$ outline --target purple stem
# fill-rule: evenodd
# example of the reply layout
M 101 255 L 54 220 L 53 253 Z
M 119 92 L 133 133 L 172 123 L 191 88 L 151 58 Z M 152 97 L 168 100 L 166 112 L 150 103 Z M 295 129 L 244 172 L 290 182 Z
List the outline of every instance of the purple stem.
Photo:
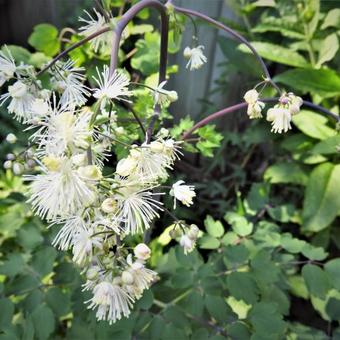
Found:
M 223 116 L 236 111 L 247 107 L 248 105 L 245 101 L 226 108 L 211 114 L 203 119 L 197 123 L 190 129 L 183 134 L 182 140 L 186 140 L 198 129 L 208 124 L 212 121 Z M 312 103 L 304 100 L 303 105 L 311 108 L 322 113 L 331 117 L 338 122 L 340 121 L 340 117 L 321 106 Z M 280 98 L 265 98 L 260 101 L 267 102 L 277 102 Z

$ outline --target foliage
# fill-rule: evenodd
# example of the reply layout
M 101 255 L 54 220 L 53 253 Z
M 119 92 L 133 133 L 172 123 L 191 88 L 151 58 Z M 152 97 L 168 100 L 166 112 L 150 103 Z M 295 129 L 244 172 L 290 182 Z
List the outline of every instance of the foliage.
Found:
M 234 128 L 220 135 L 212 124 L 196 131 L 197 142 L 185 144 L 184 149 L 198 154 L 185 172 L 190 180 L 195 179 L 199 194 L 196 203 L 199 208 L 194 212 L 181 208 L 182 217 L 199 225 L 202 230 L 198 243 L 198 250 L 185 256 L 181 247 L 169 248 L 172 243 L 168 227 L 160 236 L 156 229 L 150 245 L 153 253 L 151 263 L 163 279 L 146 292 L 129 319 L 124 319 L 111 326 L 103 322 L 96 323 L 94 316 L 82 303 L 88 298 L 81 290 L 82 279 L 78 269 L 74 267 L 68 254 L 57 252 L 50 245 L 55 233 L 32 215 L 21 194 L 25 189 L 20 179 L 8 171 L 1 177 L 0 224 L 1 245 L 0 288 L 0 327 L 3 339 L 130 339 L 134 337 L 140 339 L 324 339 L 339 337 L 340 275 L 340 234 L 336 227 L 339 223 L 340 201 L 338 192 L 340 175 L 338 148 L 340 141 L 331 119 L 306 109 L 294 118 L 295 129 L 281 138 L 270 135 L 262 123 L 245 124 L 243 118 L 234 117 Z M 339 9 L 321 7 L 319 1 L 306 0 L 302 1 L 240 1 L 234 6 L 246 24 L 238 29 L 252 40 L 260 55 L 270 63 L 275 73 L 275 80 L 337 113 L 340 89 L 338 50 Z M 124 64 L 151 86 L 157 76 L 159 33 L 140 24 L 140 18 L 146 19 L 149 13 L 143 12 L 129 29 L 130 38 L 125 40 L 121 53 Z M 243 79 L 247 85 L 259 76 L 259 70 L 253 68 L 254 61 L 245 48 L 220 35 L 219 44 L 229 63 L 221 66 L 222 79 L 217 88 L 225 90 L 235 74 L 246 73 Z M 11 47 L 12 54 L 38 67 L 60 51 L 52 29 L 39 25 L 30 37 L 30 43 L 38 52 L 33 53 L 15 46 Z M 108 53 L 96 55 L 85 45 L 70 55 L 91 74 L 96 66 L 108 62 Z M 143 88 L 134 108 L 145 122 L 151 116 L 153 103 Z M 179 137 L 195 123 L 187 116 L 171 129 L 172 137 Z M 129 122 L 126 126 L 126 142 L 138 137 L 137 124 Z M 52 32 L 51 47 L 46 50 L 38 35 Z M 121 107 L 117 116 L 126 119 L 127 111 Z M 122 4 L 119 0 L 110 2 L 115 10 Z M 161 229 L 171 222 L 164 215 Z M 162 119 L 172 119 L 164 109 Z M 79 41 L 79 37 L 72 36 L 71 42 Z M 202 156 L 213 157 L 207 161 Z M 129 53 L 136 46 L 132 57 Z

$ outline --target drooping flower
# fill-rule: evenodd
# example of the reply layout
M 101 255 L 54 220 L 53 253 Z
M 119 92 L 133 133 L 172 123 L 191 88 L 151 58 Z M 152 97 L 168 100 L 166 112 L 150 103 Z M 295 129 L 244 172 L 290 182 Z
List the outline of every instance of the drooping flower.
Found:
M 267 113 L 267 121 L 271 122 L 272 126 L 271 132 L 278 133 L 287 132 L 290 128 L 291 130 L 291 113 L 288 108 L 280 107 L 276 107 L 269 109 Z
M 88 37 L 97 32 L 103 29 L 110 27 L 110 24 L 106 22 L 105 17 L 102 15 L 94 8 L 93 10 L 95 14 L 93 17 L 89 12 L 85 10 L 86 18 L 79 17 L 79 21 L 85 24 L 85 25 L 79 28 L 80 32 L 81 36 Z M 102 51 L 107 51 L 111 44 L 112 36 L 112 32 L 108 31 L 108 32 L 103 33 L 96 37 L 91 39 L 90 43 L 92 48 L 95 53 Z
M 58 68 L 58 72 L 53 73 L 54 76 L 52 82 L 55 90 L 61 93 L 60 105 L 66 107 L 81 106 L 85 104 L 87 100 L 86 97 L 90 95 L 89 89 L 83 84 L 86 78 L 80 71 L 84 71 L 84 68 L 74 66 L 74 61 L 68 60 L 66 63 L 58 62 L 56 66 Z
M 165 90 L 164 87 L 167 82 L 168 81 L 164 81 L 160 83 L 154 93 L 154 98 L 155 104 L 157 104 L 161 106 L 164 106 L 169 104 L 178 100 L 178 95 L 176 91 L 173 91 Z
M 195 247 L 195 240 L 191 239 L 188 235 L 184 234 L 185 235 L 182 235 L 179 242 L 182 247 L 183 247 L 184 251 L 185 254 L 190 253 Z
M 0 87 L 7 81 L 11 79 L 14 75 L 16 68 L 15 62 L 9 50 L 7 48 L 6 53 L 0 51 Z
M 250 119 L 254 119 L 261 118 L 262 116 L 262 110 L 266 104 L 260 101 L 259 100 L 259 93 L 254 89 L 251 90 L 247 91 L 244 96 L 244 100 L 248 103 L 247 113 Z
M 92 90 L 94 91 L 93 96 L 97 99 L 101 101 L 101 107 L 104 108 L 108 100 L 116 99 L 126 101 L 126 97 L 132 96 L 132 92 L 128 88 L 130 82 L 128 78 L 124 73 L 119 70 L 115 70 L 111 76 L 109 69 L 107 65 L 105 65 L 103 71 L 100 73 L 97 67 L 97 71 L 98 77 L 93 77 L 99 87 Z
M 104 281 L 99 283 L 94 287 L 93 291 L 93 295 L 92 299 L 88 301 L 89 305 L 88 308 L 93 309 L 97 308 L 96 316 L 98 321 L 103 320 L 108 320 L 110 324 L 115 323 L 116 321 L 121 319 L 122 315 L 126 317 L 130 316 L 130 309 L 132 306 L 133 299 L 117 284 L 108 281 Z
M 300 109 L 303 103 L 303 101 L 301 97 L 296 96 L 292 93 L 288 93 L 289 103 L 288 102 L 289 108 L 291 115 L 295 115 L 299 113 L 300 111 Z
M 184 57 L 189 60 L 186 66 L 186 68 L 190 68 L 190 70 L 194 70 L 199 69 L 207 62 L 207 58 L 203 53 L 204 46 L 203 45 L 199 45 L 199 46 L 193 48 L 187 47 L 184 50 Z
M 25 123 L 31 119 L 30 110 L 34 100 L 34 96 L 29 92 L 29 88 L 26 84 L 19 80 L 12 85 L 8 87 L 8 92 L 0 96 L 0 105 L 3 105 L 7 100 L 7 99 L 11 98 L 8 108 L 9 113 L 14 113 L 14 117 L 19 121 Z
M 93 184 L 81 178 L 77 170 L 72 165 L 72 161 L 66 158 L 48 157 L 44 162 L 46 167 L 42 169 L 44 173 L 36 175 L 32 175 L 26 176 L 26 179 L 32 181 L 30 188 L 30 197 L 28 202 L 32 204 L 33 209 L 40 217 L 52 220 L 58 218 L 63 218 L 75 215 L 81 210 L 93 202 L 96 197 L 96 192 Z
M 124 232 L 127 234 L 136 234 L 150 228 L 150 223 L 155 217 L 159 217 L 158 211 L 162 210 L 162 203 L 153 197 L 159 195 L 159 193 L 153 193 L 144 189 L 139 189 L 138 187 L 130 186 L 119 188 L 116 195 L 115 193 L 114 198 L 117 202 L 117 211 L 114 216 L 124 225 Z
M 193 199 L 196 195 L 195 191 L 194 190 L 194 186 L 190 185 L 185 185 L 183 180 L 180 180 L 173 184 L 172 188 L 170 192 L 170 195 L 174 197 L 174 208 L 176 208 L 176 200 L 177 200 L 181 201 L 184 205 L 188 206 L 188 207 L 193 204 Z
M 90 262 L 92 258 L 93 247 L 101 248 L 101 241 L 99 237 L 94 235 L 89 230 L 83 229 L 74 235 L 73 240 L 73 246 L 72 250 L 73 254 L 73 261 L 82 267 L 86 262 Z

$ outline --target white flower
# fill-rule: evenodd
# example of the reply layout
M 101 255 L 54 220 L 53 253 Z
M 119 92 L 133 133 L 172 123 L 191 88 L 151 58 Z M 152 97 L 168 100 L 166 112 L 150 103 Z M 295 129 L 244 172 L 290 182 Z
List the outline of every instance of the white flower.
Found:
M 63 225 L 57 234 L 52 243 L 53 246 L 58 248 L 61 250 L 68 250 L 73 243 L 74 237 L 82 231 L 87 229 L 86 223 L 84 219 L 80 216 L 75 215 L 65 219 L 56 219 L 53 223 L 49 225 L 49 228 L 58 225 L 63 224 Z
M 162 81 L 157 88 L 154 93 L 154 98 L 155 104 L 157 104 L 161 106 L 167 105 L 178 100 L 178 96 L 176 91 L 170 91 L 166 90 L 163 88 L 167 82 L 168 81 Z
M 94 236 L 90 232 L 85 229 L 79 231 L 79 233 L 75 234 L 73 238 L 73 249 L 72 247 L 73 255 L 73 261 L 82 267 L 86 262 L 90 262 L 92 258 L 92 251 L 94 246 L 100 248 L 101 244 L 100 237 Z
M 267 120 L 272 123 L 272 127 L 271 131 L 275 133 L 279 133 L 286 132 L 290 129 L 291 129 L 291 114 L 289 110 L 289 109 L 281 107 L 276 107 L 269 109 L 267 113 Z
M 102 202 L 101 207 L 102 211 L 109 214 L 112 213 L 116 212 L 117 208 L 117 201 L 115 199 L 111 198 L 107 198 Z
M 97 311 L 96 316 L 98 320 L 108 320 L 111 324 L 121 319 L 122 315 L 126 317 L 130 316 L 130 309 L 132 306 L 133 299 L 118 285 L 107 281 L 103 281 L 96 285 L 93 290 L 93 295 L 92 299 L 87 302 L 90 302 L 88 309 L 93 309 L 98 308 Z
M 133 173 L 133 172 L 136 168 L 138 163 L 138 159 L 131 156 L 126 157 L 128 158 L 124 158 L 120 160 L 117 164 L 116 169 L 116 173 L 121 176 L 124 177 L 128 176 Z
M 12 144 L 16 143 L 17 139 L 16 135 L 12 134 L 14 133 L 9 133 L 6 137 L 6 141 L 11 144 Z
M 170 195 L 174 197 L 174 208 L 176 208 L 176 200 L 177 200 L 181 201 L 184 205 L 188 206 L 188 207 L 193 204 L 193 199 L 196 195 L 195 191 L 194 190 L 194 186 L 186 185 L 182 184 L 185 182 L 181 180 L 173 184 L 172 188 L 170 192 Z
M 190 70 L 195 70 L 201 68 L 207 61 L 206 55 L 205 57 L 203 53 L 204 46 L 201 45 L 194 48 L 186 47 L 184 50 L 184 57 L 190 60 L 188 62 L 185 68 L 190 68 Z
M 7 48 L 6 55 L 4 52 L 0 51 L 0 87 L 7 81 L 11 79 L 13 77 L 16 70 L 16 66 L 13 58 L 9 50 Z
M 87 166 L 83 166 L 78 169 L 78 172 L 81 178 L 86 180 L 93 181 L 97 181 L 101 179 L 102 177 L 102 173 L 100 169 L 95 165 L 85 165 Z
M 127 76 L 122 72 L 116 69 L 110 77 L 110 72 L 108 66 L 105 65 L 103 70 L 100 74 L 98 67 L 97 70 L 98 78 L 93 77 L 97 83 L 98 87 L 93 90 L 94 91 L 93 96 L 97 99 L 101 101 L 101 107 L 104 108 L 108 100 L 112 99 L 123 100 L 127 100 L 123 97 L 128 97 L 132 95 L 128 88 L 129 84 L 129 80 Z
M 32 181 L 30 188 L 31 198 L 27 201 L 32 204 L 34 210 L 40 217 L 50 219 L 60 218 L 71 216 L 77 214 L 82 209 L 92 203 L 96 199 L 95 190 L 92 184 L 82 179 L 79 175 L 78 171 L 72 167 L 72 161 L 66 158 L 61 158 L 59 162 L 53 161 L 49 172 L 46 168 L 45 173 L 31 176 L 26 176 L 26 179 Z
M 190 238 L 188 235 L 185 234 L 181 236 L 180 240 L 180 244 L 184 249 L 184 253 L 186 254 L 192 252 L 195 247 L 195 240 Z
M 43 154 L 41 155 L 50 154 L 61 155 L 65 153 L 68 148 L 74 152 L 77 148 L 86 149 L 90 145 L 88 141 L 92 135 L 92 132 L 89 127 L 89 123 L 91 119 L 92 113 L 91 111 L 84 111 L 77 113 L 70 111 L 65 107 L 54 107 L 50 115 L 42 119 L 42 127 L 31 137 L 33 140 L 38 142 L 38 154 Z
M 290 101 L 289 104 L 289 108 L 291 115 L 295 115 L 295 114 L 299 113 L 301 107 L 303 103 L 303 101 L 301 97 L 296 96 L 292 93 L 288 93 L 288 97 Z
M 157 273 L 145 267 L 143 263 L 139 261 L 132 262 L 131 255 L 129 255 L 127 259 L 128 267 L 124 271 L 132 276 L 125 275 L 124 280 L 132 283 L 124 282 L 125 284 L 124 289 L 131 295 L 135 298 L 138 299 L 141 297 L 144 290 L 149 288 L 151 284 L 157 277 Z
M 30 110 L 31 112 L 32 119 L 38 118 L 39 119 L 49 114 L 51 110 L 50 106 L 46 100 L 40 98 L 36 98 L 33 102 Z
M 126 187 L 120 188 L 114 198 L 117 202 L 117 211 L 115 215 L 118 220 L 124 224 L 124 232 L 127 234 L 133 234 L 142 232 L 146 229 L 150 228 L 150 223 L 155 217 L 159 217 L 157 210 L 162 210 L 161 205 L 163 204 L 152 197 L 160 194 L 158 193 L 154 193 L 131 186 Z
M 31 119 L 30 110 L 34 100 L 34 96 L 30 93 L 29 94 L 29 89 L 27 85 L 22 82 L 23 81 L 18 80 L 12 85 L 8 87 L 8 92 L 0 96 L 0 105 L 3 105 L 7 99 L 12 98 L 8 106 L 8 110 L 10 113 L 14 113 L 14 117 L 19 121 L 26 122 Z
M 84 105 L 87 101 L 86 97 L 90 95 L 89 89 L 82 84 L 86 79 L 84 75 L 78 72 L 85 70 L 84 68 L 78 67 L 74 67 L 74 62 L 71 60 L 69 60 L 65 63 L 58 62 L 56 66 L 58 68 L 58 72 L 53 73 L 54 77 L 53 81 L 54 89 L 61 93 L 60 104 L 65 107 L 80 106 Z
M 262 116 L 261 112 L 265 105 L 266 104 L 258 100 L 259 96 L 259 93 L 254 89 L 247 91 L 244 96 L 244 100 L 248 103 L 247 113 L 250 119 L 252 119 L 261 118 Z
M 149 259 L 151 255 L 151 251 L 149 247 L 145 244 L 143 243 L 139 243 L 134 249 L 134 254 L 136 258 L 143 261 Z
M 86 24 L 78 29 L 80 30 L 80 35 L 87 37 L 101 30 L 110 26 L 106 21 L 104 16 L 103 16 L 94 8 L 95 16 L 91 16 L 91 15 L 88 11 L 84 11 L 87 16 L 86 18 L 79 18 L 79 21 Z M 95 53 L 99 52 L 100 50 L 105 51 L 111 46 L 112 32 L 108 31 L 108 32 L 102 34 L 93 39 L 91 39 L 90 43 L 92 48 Z
M 199 228 L 194 224 L 193 223 L 190 227 L 190 228 L 187 234 L 190 239 L 195 240 L 196 240 L 199 234 Z

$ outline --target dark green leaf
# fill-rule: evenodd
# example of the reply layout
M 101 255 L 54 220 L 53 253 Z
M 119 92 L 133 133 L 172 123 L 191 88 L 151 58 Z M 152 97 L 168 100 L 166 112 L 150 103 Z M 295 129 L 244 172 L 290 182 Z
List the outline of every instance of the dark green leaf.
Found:
M 302 275 L 304 279 L 308 289 L 311 294 L 317 296 L 315 297 L 325 298 L 326 294 L 331 287 L 330 284 L 328 277 L 324 271 L 319 267 L 315 265 L 310 264 L 306 264 L 302 269 Z

